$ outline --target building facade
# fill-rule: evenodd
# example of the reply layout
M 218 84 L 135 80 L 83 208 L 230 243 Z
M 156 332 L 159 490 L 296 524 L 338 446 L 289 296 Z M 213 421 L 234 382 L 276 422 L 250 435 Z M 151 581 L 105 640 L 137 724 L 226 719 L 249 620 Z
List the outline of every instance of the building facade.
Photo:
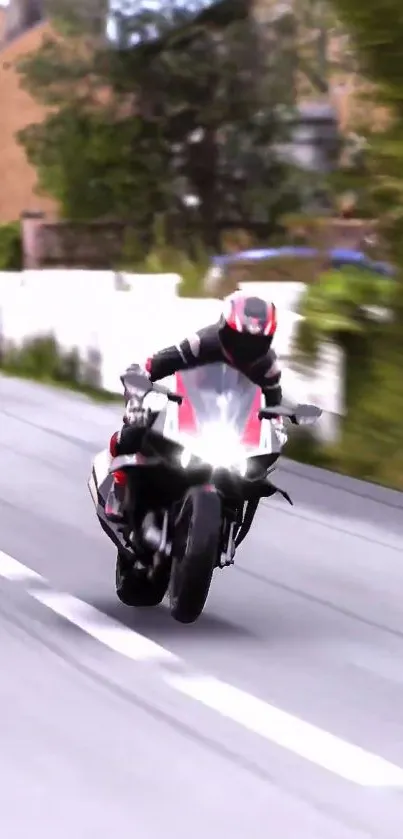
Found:
M 9 5 L 1 10 L 0 27 L 0 106 L 1 120 L 0 143 L 0 223 L 17 220 L 24 211 L 39 211 L 51 216 L 55 216 L 55 206 L 53 200 L 36 194 L 36 173 L 27 160 L 23 149 L 16 140 L 16 134 L 28 125 L 42 120 L 45 115 L 42 107 L 30 97 L 21 87 L 15 64 L 25 55 L 36 50 L 39 46 L 43 37 L 51 29 L 43 14 L 42 0 L 9 0 Z

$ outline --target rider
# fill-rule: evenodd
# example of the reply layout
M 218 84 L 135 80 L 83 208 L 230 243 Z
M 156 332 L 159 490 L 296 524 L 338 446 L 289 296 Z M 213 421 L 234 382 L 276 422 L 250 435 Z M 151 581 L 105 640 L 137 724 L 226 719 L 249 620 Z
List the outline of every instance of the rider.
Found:
M 221 316 L 218 322 L 203 328 L 177 345 L 161 350 L 148 359 L 143 372 L 152 381 L 160 380 L 182 370 L 219 362 L 225 362 L 241 372 L 262 389 L 267 407 L 274 407 L 282 402 L 282 390 L 280 384 L 281 372 L 275 352 L 271 347 L 277 326 L 276 308 L 274 304 L 256 296 L 248 295 L 238 291 L 226 298 Z M 126 413 L 122 430 L 112 436 L 110 443 L 110 454 L 115 457 L 122 452 L 125 430 L 130 424 L 130 429 L 137 428 L 141 439 L 141 431 L 146 425 L 146 412 L 140 407 L 130 407 L 130 419 L 127 415 L 127 398 Z M 114 481 L 106 501 L 105 514 L 110 521 L 122 522 L 122 495 L 124 476 L 119 474 Z

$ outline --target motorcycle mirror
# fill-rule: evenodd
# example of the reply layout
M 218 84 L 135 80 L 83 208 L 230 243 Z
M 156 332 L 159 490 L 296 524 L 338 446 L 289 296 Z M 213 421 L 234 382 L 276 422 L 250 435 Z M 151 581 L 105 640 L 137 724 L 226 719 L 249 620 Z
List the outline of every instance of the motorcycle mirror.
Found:
M 318 418 L 322 415 L 322 410 L 316 406 L 307 404 L 302 404 L 297 406 L 294 412 L 295 421 L 297 425 L 311 425 L 315 423 Z
M 129 370 L 120 378 L 129 397 L 135 398 L 140 401 L 152 390 L 152 385 L 149 379 L 145 375 L 133 370 Z

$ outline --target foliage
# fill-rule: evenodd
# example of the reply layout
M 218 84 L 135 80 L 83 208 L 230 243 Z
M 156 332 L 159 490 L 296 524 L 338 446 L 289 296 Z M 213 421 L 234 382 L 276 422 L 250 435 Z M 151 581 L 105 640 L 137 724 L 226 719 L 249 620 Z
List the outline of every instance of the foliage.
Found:
M 76 221 L 84 221 L 111 216 L 124 217 L 128 212 L 135 223 L 141 227 L 151 224 L 152 214 L 164 206 L 163 183 L 163 172 L 164 154 L 160 145 L 160 154 L 148 154 L 149 142 L 155 142 L 158 146 L 159 140 L 155 133 L 155 126 L 137 118 L 127 119 L 114 117 L 105 113 L 87 111 L 79 106 L 66 104 L 58 111 L 52 113 L 42 125 L 32 125 L 20 132 L 19 137 L 25 148 L 29 160 L 36 168 L 41 189 L 57 199 L 63 217 Z
M 338 280 L 329 275 L 307 290 L 301 309 L 307 320 L 301 323 L 298 339 L 299 351 L 311 358 L 315 356 L 319 340 L 330 338 L 337 341 L 345 351 L 347 415 L 343 423 L 342 437 L 332 456 L 332 467 L 350 474 L 403 489 L 402 432 L 403 391 L 401 373 L 402 358 L 403 290 L 401 273 L 403 265 L 403 216 L 402 212 L 403 162 L 403 27 L 402 5 L 398 0 L 390 0 L 380 8 L 378 0 L 332 0 L 333 6 L 349 33 L 349 40 L 356 57 L 356 67 L 370 88 L 372 121 L 356 125 L 356 135 L 347 155 L 347 166 L 332 176 L 331 185 L 338 192 L 348 189 L 357 195 L 355 211 L 368 218 L 377 218 L 379 231 L 386 245 L 384 256 L 397 266 L 397 276 L 394 286 L 383 278 L 361 274 L 361 283 L 348 280 L 349 271 L 337 273 Z M 389 306 L 394 316 L 387 322 L 368 317 L 371 306 Z M 378 108 L 374 121 L 374 104 Z
M 403 402 L 403 392 L 401 380 L 402 355 L 403 349 L 401 336 L 393 346 L 386 336 L 381 334 L 374 338 L 371 348 L 371 362 L 362 371 L 359 390 L 350 401 L 348 415 L 338 453 L 338 460 L 343 470 L 354 476 L 377 482 L 403 490 L 403 426 L 402 422 Z M 356 361 L 358 367 L 359 357 Z
M 403 409 L 403 390 L 401 382 L 401 369 L 403 353 L 403 340 L 394 318 L 377 317 L 376 309 L 387 310 L 391 314 L 399 283 L 362 269 L 346 269 L 325 274 L 318 283 L 308 287 L 302 301 L 300 312 L 306 320 L 301 320 L 296 342 L 296 359 L 312 363 L 316 356 L 319 344 L 325 341 L 333 341 L 343 349 L 345 358 L 345 398 L 347 413 L 343 421 L 341 438 L 336 446 L 319 450 L 315 447 L 306 449 L 299 445 L 289 454 L 300 460 L 346 473 L 355 477 L 376 482 L 403 490 L 403 462 L 400 454 L 403 442 L 403 428 L 401 420 Z
M 181 279 L 179 294 L 186 297 L 204 297 L 203 280 L 208 270 L 210 262 L 207 253 L 200 243 L 193 241 L 186 251 L 182 249 L 169 244 L 163 217 L 157 217 L 154 222 L 152 234 L 152 244 L 145 254 L 138 239 L 132 231 L 125 244 L 123 258 L 119 267 L 123 270 L 136 272 L 142 274 L 159 274 L 170 273 L 179 275 Z
M 22 244 L 20 222 L 14 222 L 0 225 L 0 271 L 22 271 L 23 263 Z
M 294 42 L 294 66 L 296 73 L 294 81 L 298 88 L 299 98 L 306 101 L 310 98 L 318 99 L 329 94 L 331 78 L 334 73 L 339 77 L 355 73 L 357 68 L 356 56 L 351 46 L 346 28 L 341 22 L 334 6 L 326 0 L 299 0 L 299 3 L 275 5 L 275 14 L 289 20 L 288 32 L 292 34 Z M 336 41 L 342 45 L 342 49 L 335 51 L 334 46 Z M 262 0 L 262 6 L 268 3 Z
M 396 286 L 394 281 L 363 268 L 354 268 L 350 266 L 324 273 L 318 281 L 308 286 L 302 299 L 299 312 L 302 318 L 299 325 L 296 341 L 296 350 L 303 356 L 314 359 L 321 343 L 327 341 L 334 342 L 346 350 L 354 336 L 365 336 L 368 330 L 384 331 L 385 316 L 383 312 L 391 307 Z M 381 310 L 380 317 L 377 317 L 377 310 Z
M 57 342 L 53 336 L 46 336 L 27 339 L 21 347 L 9 346 L 2 358 L 2 366 L 10 372 L 39 380 L 66 383 L 73 381 L 78 382 L 80 378 L 80 366 L 79 359 L 76 353 L 63 353 L 60 349 Z
M 64 21 L 63 34 L 46 38 L 38 51 L 19 62 L 22 85 L 50 110 L 42 124 L 29 126 L 19 137 L 37 171 L 39 188 L 58 199 L 63 215 L 74 220 L 104 217 L 128 218 L 149 241 L 154 216 L 161 213 L 170 218 L 172 230 L 180 230 L 183 237 L 196 233 L 206 247 L 218 248 L 220 229 L 233 226 L 248 228 L 260 224 L 275 232 L 278 218 L 298 201 L 299 180 L 296 173 L 279 158 L 277 147 L 284 139 L 284 110 L 289 107 L 289 87 L 275 68 L 284 47 L 274 39 L 269 61 L 256 24 L 248 15 L 245 0 L 226 0 L 203 12 L 202 3 L 183 6 L 178 0 L 160 8 L 137 8 L 117 13 L 117 42 L 112 46 L 96 36 L 84 15 L 79 28 L 75 23 L 66 28 L 66 3 L 53 0 L 52 7 L 57 27 Z M 74 4 L 75 21 L 81 8 Z M 196 4 L 200 13 L 195 17 Z
M 49 334 L 28 339 L 18 346 L 11 343 L 2 351 L 0 362 L 0 370 L 4 374 L 20 377 L 68 388 L 85 394 L 99 400 L 114 401 L 117 397 L 87 382 L 86 365 L 82 363 L 77 350 L 66 351 L 62 349 L 53 335 Z
M 391 253 L 400 269 L 403 265 L 403 213 L 402 209 L 403 183 L 402 165 L 403 161 L 403 8 L 399 0 L 389 0 L 380 8 L 376 0 L 355 0 L 354 4 L 346 0 L 331 0 L 351 34 L 352 41 L 363 75 L 375 85 L 371 94 L 383 115 L 376 126 L 367 124 L 366 145 L 362 152 L 362 158 L 365 165 L 362 170 L 367 190 L 367 199 L 375 216 L 379 217 L 382 231 L 388 241 Z
M 403 8 L 400 0 L 388 0 L 381 8 L 376 0 L 332 0 L 334 6 L 350 33 L 362 75 L 374 86 L 371 96 L 378 106 L 378 121 L 366 126 L 365 141 L 360 150 L 359 167 L 351 172 L 353 187 L 358 186 L 360 197 L 372 217 L 379 219 L 379 231 L 387 246 L 387 255 L 397 268 L 396 284 L 391 305 L 393 312 L 392 321 L 377 328 L 366 344 L 349 353 L 349 366 L 354 368 L 354 378 L 359 389 L 350 388 L 347 415 L 338 454 L 339 466 L 349 473 L 403 489 L 402 436 L 403 389 L 401 372 L 403 353 L 402 333 L 403 321 L 403 213 L 402 208 L 403 186 Z
M 344 354 L 344 395 L 347 411 L 347 419 L 343 429 L 343 446 L 346 442 L 352 407 L 357 406 L 360 411 L 362 395 L 373 375 L 373 366 L 378 362 L 373 347 L 394 326 L 391 322 L 391 309 L 396 289 L 396 282 L 362 268 L 347 267 L 340 270 L 326 272 L 317 283 L 308 286 L 301 302 L 299 312 L 302 316 L 294 343 L 294 360 L 297 365 L 308 366 L 316 360 L 320 346 L 326 343 L 334 343 L 342 349 Z M 367 430 L 365 426 L 361 431 L 361 437 L 365 437 Z
M 352 35 L 354 47 L 357 52 L 361 67 L 367 76 L 382 87 L 386 98 L 391 102 L 394 93 L 396 103 L 403 102 L 403 69 L 401 58 L 403 51 L 403 8 L 399 0 L 389 0 L 382 5 L 382 14 L 377 0 L 355 0 L 354 5 L 347 0 L 332 0 L 332 4 L 342 18 Z

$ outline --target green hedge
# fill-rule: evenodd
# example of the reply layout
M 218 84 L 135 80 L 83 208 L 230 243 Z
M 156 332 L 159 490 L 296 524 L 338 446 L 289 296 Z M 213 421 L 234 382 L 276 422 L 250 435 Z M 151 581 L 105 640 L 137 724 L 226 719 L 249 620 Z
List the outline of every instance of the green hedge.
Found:
M 171 245 L 168 241 L 164 217 L 156 216 L 153 232 L 153 244 L 145 253 L 144 248 L 133 230 L 128 231 L 125 238 L 121 260 L 117 266 L 118 270 L 144 274 L 177 274 L 182 278 L 179 288 L 179 295 L 186 297 L 200 297 L 205 296 L 203 281 L 209 267 L 210 260 L 208 255 L 198 242 L 192 242 L 192 258 L 183 250 Z
M 23 255 L 20 222 L 14 222 L 0 225 L 0 271 L 13 271 L 17 272 L 22 270 L 23 266 Z
M 110 401 L 121 400 L 122 396 L 104 391 L 99 385 L 98 357 L 94 362 L 90 360 L 84 363 L 80 358 L 78 350 L 64 351 L 52 334 L 28 339 L 20 346 L 16 346 L 10 343 L 3 348 L 0 360 L 0 371 L 8 375 L 19 377 L 66 388 L 83 393 L 95 399 L 103 401 Z
M 323 340 L 333 341 L 343 349 L 345 360 L 345 387 L 346 417 L 341 420 L 341 439 L 335 446 L 309 449 L 306 454 L 297 449 L 295 457 L 319 465 L 327 464 L 329 468 L 351 476 L 403 490 L 403 335 L 396 318 L 388 321 L 374 319 L 367 307 L 372 306 L 393 310 L 395 298 L 400 286 L 387 278 L 356 269 L 327 273 L 319 283 L 307 289 L 301 302 L 300 311 L 306 319 L 301 324 L 295 347 L 296 360 L 308 364 L 315 359 L 318 345 Z

